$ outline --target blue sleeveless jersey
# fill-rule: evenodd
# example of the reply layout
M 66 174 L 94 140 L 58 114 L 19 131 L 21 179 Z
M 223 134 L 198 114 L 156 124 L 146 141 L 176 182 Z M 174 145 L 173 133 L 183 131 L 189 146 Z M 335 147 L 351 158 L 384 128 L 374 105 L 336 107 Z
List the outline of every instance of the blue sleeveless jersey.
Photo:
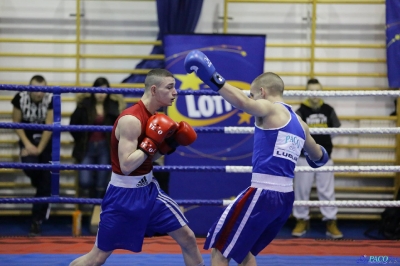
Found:
M 297 161 L 305 142 L 305 133 L 303 128 L 295 113 L 290 106 L 283 103 L 274 103 L 284 105 L 290 113 L 291 117 L 287 124 L 281 128 L 271 129 L 263 129 L 255 126 L 254 139 L 254 146 L 252 163 L 253 165 L 253 173 L 257 173 L 294 178 L 294 171 Z

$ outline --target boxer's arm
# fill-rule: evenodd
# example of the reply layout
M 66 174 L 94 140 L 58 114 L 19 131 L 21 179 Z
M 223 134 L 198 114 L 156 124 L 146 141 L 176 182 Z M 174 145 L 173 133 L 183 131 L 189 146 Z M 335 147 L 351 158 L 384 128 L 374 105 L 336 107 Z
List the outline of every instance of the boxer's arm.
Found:
M 254 100 L 246 96 L 246 94 L 241 90 L 231 85 L 226 81 L 224 85 L 218 92 L 224 99 L 237 108 L 247 113 L 257 117 L 264 117 L 269 115 L 273 109 L 273 105 L 270 101 L 263 99 Z
M 266 100 L 254 100 L 247 97 L 242 91 L 226 82 L 226 80 L 218 73 L 210 60 L 205 54 L 198 50 L 193 50 L 187 54 L 184 63 L 185 68 L 188 73 L 195 72 L 198 77 L 213 90 L 219 93 L 224 99 L 237 108 L 242 110 L 254 116 L 261 117 L 265 117 L 272 111 L 273 105 L 272 103 Z M 261 87 L 260 90 L 264 90 Z
M 161 154 L 158 150 L 154 155 L 152 159 L 153 162 L 158 160 L 158 159 L 163 156 L 165 155 Z
M 121 170 L 123 174 L 128 175 L 135 170 L 146 160 L 148 156 L 141 150 L 137 149 L 138 143 L 138 139 L 141 134 L 141 123 L 135 116 L 127 115 L 120 118 L 116 127 L 115 134 L 116 138 L 119 140 L 118 149 L 118 156 Z
M 298 116 L 299 120 L 300 121 L 305 132 L 306 137 L 304 147 L 305 152 L 307 153 L 309 158 L 314 161 L 318 161 L 323 155 L 323 153 L 320 147 L 320 145 L 318 145 L 310 134 L 308 125 Z

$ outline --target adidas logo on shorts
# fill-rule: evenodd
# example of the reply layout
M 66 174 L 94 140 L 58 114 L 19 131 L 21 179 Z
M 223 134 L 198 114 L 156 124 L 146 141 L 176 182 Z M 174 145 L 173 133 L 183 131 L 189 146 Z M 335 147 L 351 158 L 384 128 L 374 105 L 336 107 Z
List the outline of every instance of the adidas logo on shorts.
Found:
M 143 187 L 148 185 L 149 184 L 146 178 L 146 176 L 145 176 L 137 183 L 136 187 Z

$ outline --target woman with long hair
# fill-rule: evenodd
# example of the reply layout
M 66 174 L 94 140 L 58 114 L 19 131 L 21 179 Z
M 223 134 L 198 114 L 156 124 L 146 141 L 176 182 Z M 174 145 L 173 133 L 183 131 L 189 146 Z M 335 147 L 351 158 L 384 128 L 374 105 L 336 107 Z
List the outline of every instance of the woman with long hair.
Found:
M 71 125 L 94 125 L 98 126 L 105 125 L 112 126 L 122 110 L 125 106 L 122 96 L 103 93 L 81 94 L 77 96 L 77 106 L 71 117 L 70 122 Z M 110 132 L 94 131 L 96 132 L 79 131 L 81 132 L 70 132 L 74 139 L 73 156 L 77 163 L 84 164 L 110 164 Z M 81 170 L 79 173 L 79 183 L 80 195 L 98 198 L 102 198 L 109 182 L 110 172 L 106 171 Z M 103 77 L 99 77 L 94 82 L 93 87 L 110 87 L 108 80 Z

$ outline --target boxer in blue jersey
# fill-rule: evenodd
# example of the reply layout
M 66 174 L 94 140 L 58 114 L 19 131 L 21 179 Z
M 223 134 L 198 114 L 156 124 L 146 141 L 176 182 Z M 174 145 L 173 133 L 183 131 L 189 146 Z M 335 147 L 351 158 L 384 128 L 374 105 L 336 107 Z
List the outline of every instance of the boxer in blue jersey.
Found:
M 302 149 L 304 148 L 309 165 L 315 168 L 324 165 L 329 158 L 324 148 L 316 143 L 310 134 L 307 124 L 298 117 L 289 105 L 283 104 L 284 83 L 278 75 L 270 72 L 262 74 L 251 83 L 250 98 L 237 88 L 227 83 L 223 77 L 219 74 L 207 56 L 198 50 L 189 52 L 185 60 L 185 68 L 188 73 L 195 72 L 200 79 L 212 89 L 218 92 L 227 101 L 237 108 L 256 117 L 254 137 L 254 146 L 252 162 L 253 166 L 251 185 L 237 196 L 211 228 L 208 233 L 204 248 L 208 249 L 212 248 L 212 266 L 229 265 L 229 260 L 233 259 L 241 265 L 257 265 L 255 256 L 269 244 L 276 236 L 292 212 L 294 200 L 293 184 L 294 170 Z

